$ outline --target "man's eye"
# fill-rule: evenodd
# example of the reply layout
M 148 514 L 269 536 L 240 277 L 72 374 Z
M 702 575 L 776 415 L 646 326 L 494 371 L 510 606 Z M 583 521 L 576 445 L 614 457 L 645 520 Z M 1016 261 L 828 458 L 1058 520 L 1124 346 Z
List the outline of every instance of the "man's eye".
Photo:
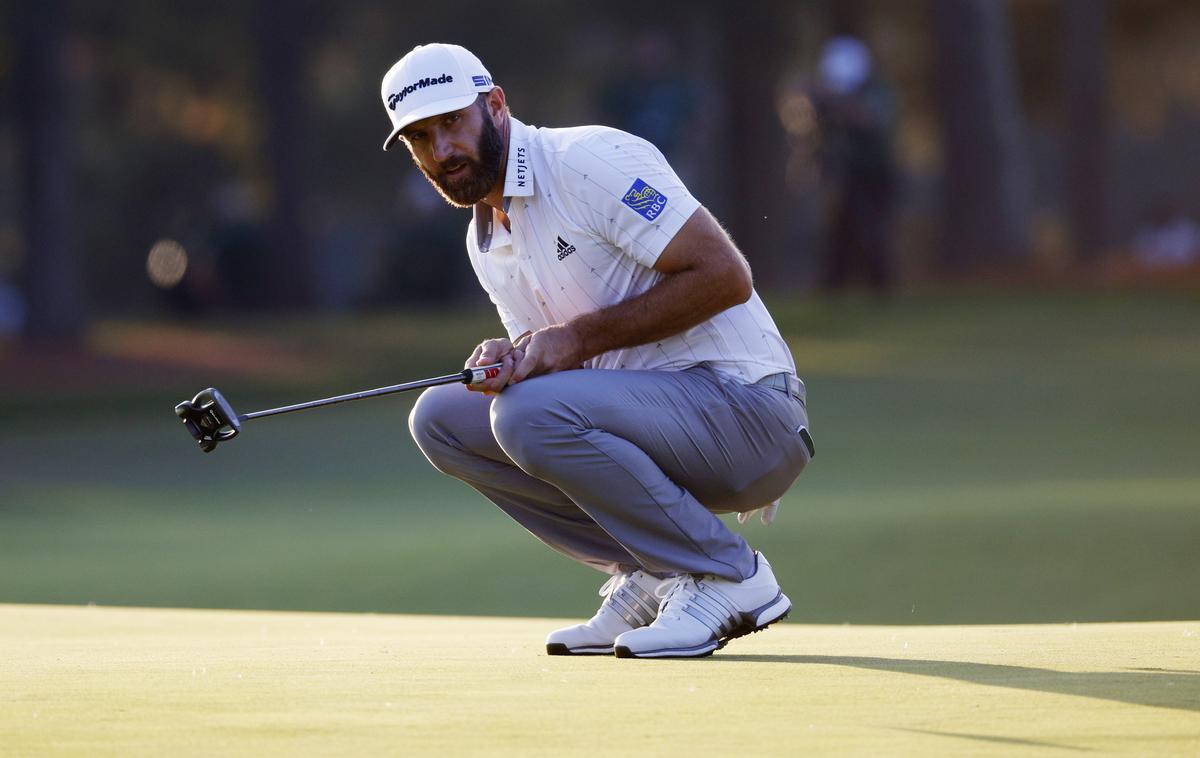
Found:
M 411 143 L 419 141 L 424 138 L 423 133 L 413 133 L 406 136 L 407 140 Z
M 461 119 L 461 115 L 456 113 L 452 113 L 446 118 L 446 123 L 453 124 L 457 122 Z

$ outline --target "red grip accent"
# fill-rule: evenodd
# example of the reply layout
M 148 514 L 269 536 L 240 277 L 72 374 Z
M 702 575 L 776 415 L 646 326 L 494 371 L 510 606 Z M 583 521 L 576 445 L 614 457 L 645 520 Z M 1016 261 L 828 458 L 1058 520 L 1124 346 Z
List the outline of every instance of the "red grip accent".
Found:
M 485 378 L 489 379 L 494 378 L 499 375 L 501 369 L 495 368 L 485 369 Z

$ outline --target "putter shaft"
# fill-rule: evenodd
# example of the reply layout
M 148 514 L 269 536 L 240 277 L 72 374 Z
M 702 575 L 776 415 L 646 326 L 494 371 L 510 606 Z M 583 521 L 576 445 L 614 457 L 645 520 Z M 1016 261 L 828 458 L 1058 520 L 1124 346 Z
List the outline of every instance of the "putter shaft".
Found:
M 238 415 L 238 420 L 243 421 L 357 400 L 447 384 L 457 383 L 472 384 L 481 382 L 497 374 L 503 364 L 498 363 L 463 370 L 457 373 L 352 393 L 286 406 Z

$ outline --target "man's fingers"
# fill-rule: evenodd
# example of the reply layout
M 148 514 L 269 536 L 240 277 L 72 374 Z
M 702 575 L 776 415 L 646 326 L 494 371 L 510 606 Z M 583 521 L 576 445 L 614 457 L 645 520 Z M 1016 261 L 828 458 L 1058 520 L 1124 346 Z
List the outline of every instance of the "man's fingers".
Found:
M 471 367 L 499 362 L 503 356 L 511 352 L 512 348 L 512 344 L 506 338 L 484 340 L 476 349 L 476 354 L 471 358 L 476 362 Z
M 521 381 L 531 374 L 537 366 L 539 361 L 540 351 L 536 345 L 531 341 L 523 352 L 520 359 L 516 364 L 508 383 L 513 384 Z
M 502 354 L 498 340 L 488 340 L 483 343 L 479 358 L 481 365 L 497 362 Z
M 547 348 L 547 337 L 541 332 L 526 332 L 511 342 L 507 339 L 490 339 L 483 342 L 477 347 L 468 362 L 467 368 L 497 363 L 501 363 L 502 367 L 498 375 L 483 382 L 467 386 L 473 391 L 479 391 L 491 394 L 497 393 L 510 384 L 518 382 L 530 376 L 545 372 L 546 367 L 542 365 L 546 360 L 544 353 Z M 553 340 L 548 344 L 553 348 Z
M 507 385 L 515 364 L 514 354 L 510 351 L 498 361 L 501 365 L 498 374 L 479 383 L 466 385 L 469 390 L 493 395 L 503 390 Z
M 476 347 L 463 368 L 473 368 L 481 364 L 479 359 L 482 353 L 483 345 L 481 344 Z
M 503 390 L 508 384 L 511 376 L 515 367 L 516 361 L 513 352 L 510 351 L 501 358 L 501 367 L 500 372 L 485 383 L 490 392 L 497 393 Z

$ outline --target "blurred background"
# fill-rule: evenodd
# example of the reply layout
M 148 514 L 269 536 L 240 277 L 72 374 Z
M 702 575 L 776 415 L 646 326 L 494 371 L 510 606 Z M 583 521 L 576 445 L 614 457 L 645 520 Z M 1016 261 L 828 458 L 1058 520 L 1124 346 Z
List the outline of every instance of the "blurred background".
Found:
M 453 371 L 499 324 L 471 273 L 462 244 L 468 214 L 445 205 L 401 151 L 379 151 L 389 126 L 377 93 L 382 73 L 416 43 L 463 43 L 483 60 L 520 120 L 545 127 L 603 122 L 651 139 L 738 241 L 807 381 L 819 456 L 787 498 L 776 525 L 738 527 L 771 557 L 803 621 L 878 623 L 1069 621 L 1194 618 L 1200 615 L 1200 480 L 1194 434 L 1200 415 L 1200 6 L 1189 0 L 808 0 L 749 3 L 446 3 L 420 7 L 364 0 L 182 3 L 0 0 L 0 601 L 502 614 L 587 615 L 601 578 L 547 550 L 472 491 L 430 469 L 406 434 L 407 396 L 249 424 L 243 438 L 204 457 L 170 411 L 205 386 L 218 386 L 241 412 Z

